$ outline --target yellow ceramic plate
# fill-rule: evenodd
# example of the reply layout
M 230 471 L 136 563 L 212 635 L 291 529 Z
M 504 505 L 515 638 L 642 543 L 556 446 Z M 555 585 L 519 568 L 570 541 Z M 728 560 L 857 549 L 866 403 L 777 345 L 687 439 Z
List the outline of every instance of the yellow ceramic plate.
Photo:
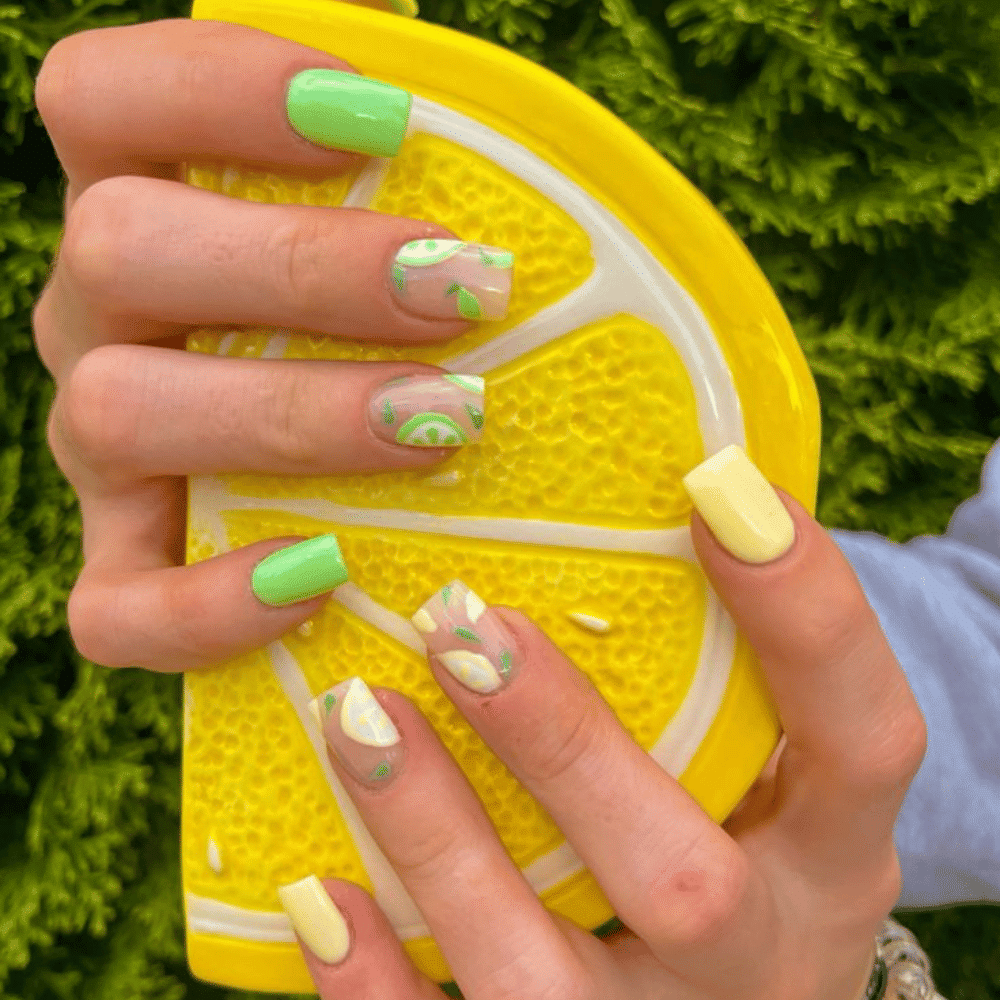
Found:
M 547 815 L 498 762 L 434 683 L 409 617 L 435 589 L 459 576 L 489 602 L 515 606 L 530 614 L 589 676 L 632 734 L 720 822 L 750 786 L 780 738 L 778 721 L 753 655 L 708 587 L 692 550 L 683 474 L 729 443 L 741 444 L 767 477 L 814 510 L 820 431 L 818 400 L 808 368 L 775 296 L 742 244 L 708 202 L 632 130 L 562 78 L 506 50 L 449 29 L 329 0 L 195 0 L 193 16 L 250 25 L 338 55 L 364 74 L 415 94 L 408 136 L 395 159 L 370 159 L 360 172 L 315 183 L 244 170 L 237 164 L 188 165 L 188 182 L 232 196 L 266 202 L 360 206 L 441 223 L 462 239 L 511 249 L 516 256 L 508 318 L 476 325 L 449 344 L 409 349 L 352 344 L 301 331 L 217 328 L 193 333 L 188 349 L 237 357 L 361 359 L 414 358 L 487 380 L 484 438 L 430 471 L 304 479 L 232 475 L 191 479 L 187 561 L 191 563 L 276 535 L 337 533 L 352 577 L 315 618 L 267 648 L 186 677 L 182 844 L 189 962 L 196 977 L 248 989 L 299 992 L 313 988 L 275 888 L 311 873 L 354 880 L 373 894 L 421 970 L 442 982 L 451 975 L 420 914 L 357 817 L 332 771 L 306 703 L 351 673 L 402 691 L 423 710 L 476 789 L 508 850 L 549 908 L 591 929 L 608 921 L 614 911 Z

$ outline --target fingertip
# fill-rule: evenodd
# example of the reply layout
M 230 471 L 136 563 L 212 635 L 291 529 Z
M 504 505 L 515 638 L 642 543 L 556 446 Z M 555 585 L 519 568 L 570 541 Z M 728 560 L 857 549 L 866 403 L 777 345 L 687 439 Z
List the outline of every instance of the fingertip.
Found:
M 355 997 L 359 1000 L 405 1000 L 424 995 L 428 981 L 415 967 L 389 921 L 370 894 L 360 886 L 345 880 L 330 878 L 315 879 L 329 897 L 332 906 L 342 918 L 347 945 L 336 962 L 326 962 L 308 946 L 307 935 L 316 935 L 309 929 L 304 936 L 296 925 L 304 958 L 321 998 L 331 1000 L 336 997 Z M 328 932 L 335 937 L 342 933 L 339 923 Z

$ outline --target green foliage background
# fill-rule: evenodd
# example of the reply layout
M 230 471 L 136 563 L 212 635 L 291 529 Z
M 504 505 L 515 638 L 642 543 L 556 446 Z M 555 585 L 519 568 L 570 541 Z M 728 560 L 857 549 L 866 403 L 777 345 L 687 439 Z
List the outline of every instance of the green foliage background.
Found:
M 706 193 L 748 245 L 780 296 L 813 368 L 825 415 L 819 519 L 829 527 L 877 531 L 899 541 L 944 530 L 955 505 L 976 491 L 981 461 L 1000 429 L 1000 5 L 991 0 L 424 0 L 422 17 L 492 40 L 557 71 L 618 114 Z M 0 5 L 0 554 L 0 1000 L 222 998 L 227 992 L 190 981 L 183 962 L 178 857 L 180 680 L 132 670 L 110 672 L 77 655 L 66 630 L 64 604 L 80 567 L 80 526 L 74 495 L 49 456 L 43 433 L 53 388 L 32 347 L 29 312 L 46 279 L 61 227 L 61 171 L 32 105 L 33 81 L 45 53 L 60 37 L 89 28 L 188 15 L 189 5 L 178 0 L 31 0 Z M 1000 907 L 966 907 L 903 916 L 931 953 L 940 991 L 953 1000 L 1000 998 Z

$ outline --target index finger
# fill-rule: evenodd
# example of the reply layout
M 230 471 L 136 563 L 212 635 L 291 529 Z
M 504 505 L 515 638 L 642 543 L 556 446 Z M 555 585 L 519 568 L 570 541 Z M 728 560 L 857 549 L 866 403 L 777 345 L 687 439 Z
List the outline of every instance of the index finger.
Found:
M 65 212 L 87 187 L 106 177 L 132 175 L 179 179 L 181 162 L 230 159 L 248 168 L 275 169 L 312 179 L 345 173 L 361 164 L 359 153 L 391 156 L 391 135 L 403 138 L 408 121 L 410 95 L 405 91 L 371 80 L 372 93 L 382 98 L 354 112 L 360 125 L 352 150 L 349 134 L 335 145 L 318 145 L 300 134 L 289 119 L 286 102 L 292 80 L 305 69 L 324 69 L 349 73 L 364 81 L 347 63 L 323 52 L 254 28 L 222 22 L 169 19 L 128 26 L 93 29 L 63 38 L 48 52 L 36 81 L 35 101 L 69 181 Z M 376 148 L 363 148 L 365 137 L 380 140 Z

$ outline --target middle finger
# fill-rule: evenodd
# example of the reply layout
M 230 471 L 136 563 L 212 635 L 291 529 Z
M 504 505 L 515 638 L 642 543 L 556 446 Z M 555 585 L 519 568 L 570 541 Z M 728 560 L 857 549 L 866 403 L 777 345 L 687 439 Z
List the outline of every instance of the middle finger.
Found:
M 441 460 L 454 446 L 477 441 L 480 433 L 468 411 L 483 415 L 483 380 L 470 376 L 457 377 L 408 362 L 399 363 L 245 359 L 212 356 L 139 345 L 110 345 L 90 351 L 75 369 L 53 405 L 56 423 L 66 447 L 61 454 L 69 478 L 95 496 L 107 496 L 149 478 L 253 471 L 274 475 L 309 476 L 420 467 Z M 450 447 L 408 446 L 406 426 L 431 413 L 456 427 Z

